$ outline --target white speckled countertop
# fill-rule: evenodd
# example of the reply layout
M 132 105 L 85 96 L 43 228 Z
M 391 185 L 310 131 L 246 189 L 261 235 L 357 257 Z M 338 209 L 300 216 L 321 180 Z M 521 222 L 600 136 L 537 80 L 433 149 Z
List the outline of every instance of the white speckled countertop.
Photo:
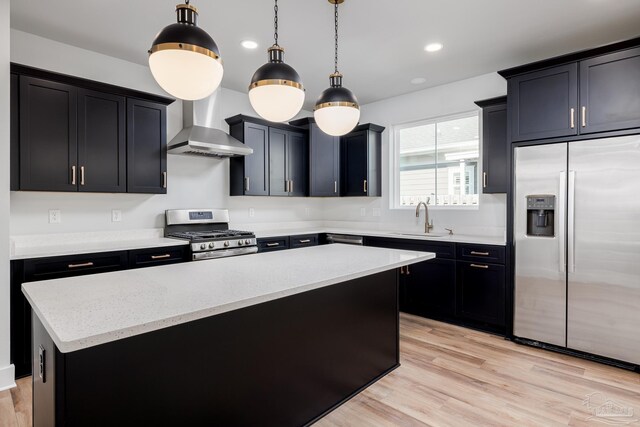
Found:
M 66 353 L 261 303 L 435 258 L 434 253 L 396 250 L 335 244 L 275 252 L 107 273 L 22 284 L 22 290 L 40 320 L 60 351 Z

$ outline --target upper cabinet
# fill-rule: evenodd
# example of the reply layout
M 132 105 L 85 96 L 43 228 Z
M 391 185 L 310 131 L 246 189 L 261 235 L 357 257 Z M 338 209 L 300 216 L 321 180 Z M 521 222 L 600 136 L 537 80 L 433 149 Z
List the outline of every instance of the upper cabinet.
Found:
M 303 197 L 308 194 L 308 138 L 304 130 L 296 127 L 268 122 L 264 120 L 243 115 L 239 115 L 225 119 L 230 128 L 230 134 L 254 150 L 253 154 L 230 158 L 230 196 L 278 196 Z
M 350 133 L 341 138 L 341 166 L 342 196 L 355 197 L 378 197 L 382 196 L 381 169 L 381 135 L 385 128 L 372 124 L 365 124 L 357 127 Z
M 167 187 L 166 150 L 166 107 L 172 100 L 100 83 L 12 64 L 11 91 L 11 190 L 119 193 L 123 192 L 164 194 Z
M 340 137 L 331 136 L 323 132 L 318 126 L 313 118 L 304 118 L 289 123 L 309 130 L 309 195 L 312 197 L 336 197 L 340 196 L 341 181 L 340 180 Z
M 640 47 L 640 38 L 618 43 L 518 67 L 500 72 L 508 81 L 510 139 L 514 142 L 558 138 L 570 138 L 604 132 L 626 131 L 640 128 Z
M 506 193 L 508 180 L 508 156 L 507 119 L 507 96 L 500 97 L 476 102 L 476 104 L 482 108 L 482 183 L 484 194 Z

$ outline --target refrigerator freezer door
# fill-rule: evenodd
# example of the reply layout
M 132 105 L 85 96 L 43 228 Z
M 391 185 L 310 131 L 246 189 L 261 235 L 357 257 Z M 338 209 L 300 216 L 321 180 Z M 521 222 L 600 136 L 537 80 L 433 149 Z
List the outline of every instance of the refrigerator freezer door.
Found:
M 529 147 L 519 147 L 515 149 L 515 196 L 514 200 L 515 286 L 514 334 L 519 337 L 562 346 L 566 346 L 566 251 L 565 247 L 566 189 L 567 143 Z M 555 237 L 535 237 L 527 236 L 527 195 L 556 195 L 556 208 L 554 217 Z
M 571 143 L 569 149 L 570 189 L 574 188 L 573 194 L 569 193 L 569 204 L 574 206 L 574 217 L 569 219 L 568 282 L 568 347 L 579 350 L 633 363 L 640 365 L 640 136 L 633 136 Z

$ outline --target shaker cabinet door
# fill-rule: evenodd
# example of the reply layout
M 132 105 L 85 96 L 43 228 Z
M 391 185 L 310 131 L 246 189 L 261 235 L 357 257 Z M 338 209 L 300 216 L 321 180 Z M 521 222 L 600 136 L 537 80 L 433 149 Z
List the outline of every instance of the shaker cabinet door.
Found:
M 288 132 L 288 153 L 289 189 L 289 196 L 302 197 L 307 196 L 308 180 L 308 140 L 304 133 Z

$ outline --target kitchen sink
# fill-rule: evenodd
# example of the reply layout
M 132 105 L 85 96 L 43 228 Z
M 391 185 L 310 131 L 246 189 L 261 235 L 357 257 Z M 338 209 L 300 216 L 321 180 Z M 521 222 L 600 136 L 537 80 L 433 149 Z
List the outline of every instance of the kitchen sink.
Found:
M 430 238 L 446 237 L 449 236 L 449 232 L 431 232 L 427 234 L 423 233 L 405 233 L 395 232 L 394 235 L 407 236 L 421 237 Z

